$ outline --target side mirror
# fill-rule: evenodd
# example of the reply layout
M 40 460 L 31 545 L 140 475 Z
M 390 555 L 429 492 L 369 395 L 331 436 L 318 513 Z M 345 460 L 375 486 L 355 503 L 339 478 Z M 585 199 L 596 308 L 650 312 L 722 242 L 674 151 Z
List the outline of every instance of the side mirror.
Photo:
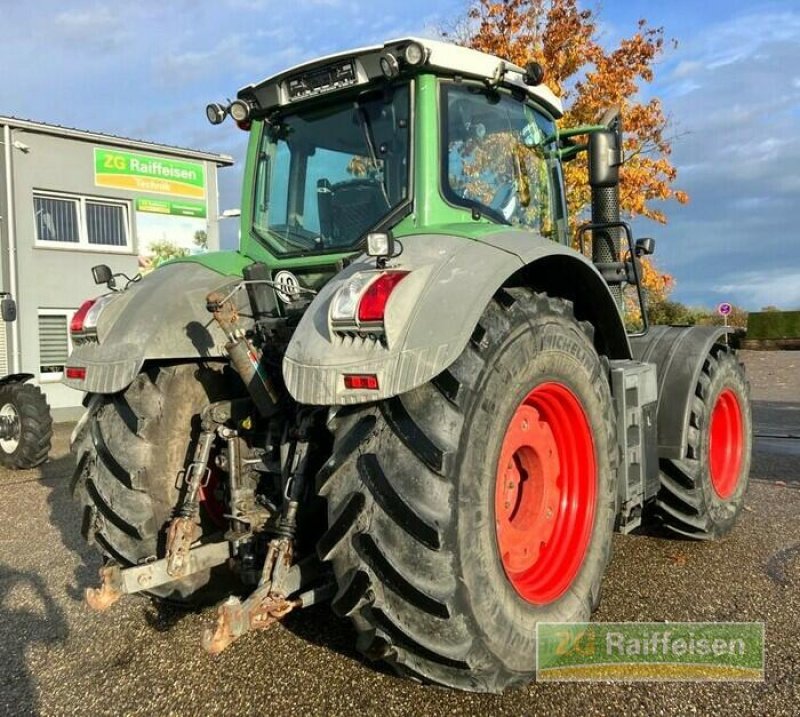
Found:
M 592 188 L 613 187 L 619 184 L 619 169 L 622 164 L 622 128 L 621 117 L 619 108 L 613 107 L 605 112 L 600 120 L 600 124 L 608 128 L 589 134 L 588 147 L 589 183 Z
M 636 257 L 640 257 L 648 255 L 652 255 L 655 251 L 655 239 L 647 237 L 649 238 L 641 238 L 636 240 L 634 254 L 635 252 Z
M 592 133 L 589 137 L 588 147 L 589 167 L 589 182 L 591 187 L 596 188 L 616 186 L 619 182 L 619 168 L 621 164 L 621 138 L 615 130 L 602 130 Z
M 16 320 L 17 316 L 17 308 L 15 300 L 11 296 L 7 295 L 0 300 L 0 314 L 4 322 L 12 322 Z
M 113 275 L 111 269 L 105 264 L 93 266 L 91 270 L 94 282 L 96 285 L 104 284 L 108 285 L 113 279 Z

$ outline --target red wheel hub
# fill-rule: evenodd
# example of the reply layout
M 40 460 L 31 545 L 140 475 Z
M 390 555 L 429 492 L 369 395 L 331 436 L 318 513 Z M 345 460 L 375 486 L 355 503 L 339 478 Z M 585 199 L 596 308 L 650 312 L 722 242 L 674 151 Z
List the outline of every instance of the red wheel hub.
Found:
M 720 498 L 726 499 L 733 495 L 738 484 L 742 460 L 744 443 L 742 414 L 740 402 L 736 394 L 732 389 L 726 388 L 718 395 L 710 416 L 709 443 L 709 466 L 712 486 Z
M 505 573 L 519 595 L 534 604 L 547 604 L 559 598 L 571 585 L 583 562 L 592 532 L 597 494 L 597 468 L 591 427 L 581 403 L 571 389 L 561 383 L 548 382 L 535 387 L 517 408 L 505 433 L 497 469 L 495 496 L 495 520 L 498 545 Z

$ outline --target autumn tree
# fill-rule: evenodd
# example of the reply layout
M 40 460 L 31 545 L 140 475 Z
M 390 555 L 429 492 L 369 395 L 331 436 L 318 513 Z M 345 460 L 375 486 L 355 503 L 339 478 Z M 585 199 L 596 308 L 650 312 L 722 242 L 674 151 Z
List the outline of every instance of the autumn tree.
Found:
M 604 110 L 614 106 L 621 108 L 625 133 L 624 146 L 625 163 L 621 170 L 620 196 L 622 213 L 628 217 L 643 216 L 662 223 L 666 223 L 666 214 L 653 202 L 673 199 L 685 204 L 688 199 L 686 193 L 673 187 L 677 172 L 670 160 L 671 145 L 667 135 L 668 123 L 661 102 L 656 97 L 644 102 L 639 96 L 640 84 L 652 82 L 654 65 L 664 50 L 664 30 L 640 20 L 634 34 L 608 50 L 600 41 L 597 16 L 593 10 L 579 8 L 577 0 L 474 0 L 462 21 L 443 35 L 459 43 L 503 58 L 520 66 L 531 60 L 539 61 L 545 71 L 545 83 L 563 100 L 566 111 L 559 124 L 563 127 L 595 124 Z M 586 218 L 590 204 L 586 154 L 582 154 L 564 166 L 567 194 L 573 226 Z M 665 300 L 674 283 L 672 277 L 657 271 L 649 259 L 645 264 L 644 280 L 652 301 Z

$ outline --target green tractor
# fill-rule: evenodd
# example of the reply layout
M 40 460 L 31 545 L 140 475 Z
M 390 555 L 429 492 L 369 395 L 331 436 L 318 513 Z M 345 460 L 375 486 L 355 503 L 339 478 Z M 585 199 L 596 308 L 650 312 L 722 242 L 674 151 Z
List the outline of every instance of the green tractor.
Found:
M 468 690 L 497 691 L 532 679 L 537 622 L 586 622 L 598 604 L 615 528 L 624 533 L 652 523 L 693 539 L 718 539 L 730 530 L 742 506 L 750 467 L 751 423 L 747 383 L 723 328 L 646 326 L 629 335 L 622 306 L 625 285 L 642 294 L 640 257 L 653 251 L 652 239 L 633 240 L 619 213 L 620 116 L 612 110 L 597 125 L 559 131 L 560 101 L 545 87 L 537 64 L 519 67 L 492 56 L 444 43 L 410 38 L 316 60 L 243 88 L 231 104 L 207 106 L 212 124 L 231 118 L 250 134 L 242 200 L 240 249 L 169 262 L 126 289 L 86 302 L 73 322 L 75 349 L 68 362 L 66 383 L 87 393 L 87 412 L 72 434 L 77 466 L 73 482 L 86 536 L 103 554 L 102 584 L 86 593 L 91 607 L 104 610 L 123 595 L 139 592 L 181 604 L 219 603 L 217 622 L 202 638 L 207 651 L 217 654 L 249 629 L 266 627 L 291 611 L 324 601 L 354 624 L 360 651 L 418 679 Z M 571 248 L 561 164 L 584 150 L 589 158 L 593 216 L 579 231 L 582 252 Z

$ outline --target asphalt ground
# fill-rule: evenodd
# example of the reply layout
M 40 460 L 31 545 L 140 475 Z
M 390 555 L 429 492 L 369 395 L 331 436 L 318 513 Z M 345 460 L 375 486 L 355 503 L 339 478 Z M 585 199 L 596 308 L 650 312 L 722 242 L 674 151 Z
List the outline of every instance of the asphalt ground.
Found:
M 96 583 L 99 558 L 80 538 L 78 515 L 67 493 L 73 462 L 68 450 L 69 426 L 58 426 L 50 461 L 40 469 L 24 472 L 0 472 L 3 499 L 0 503 L 0 715 L 35 714 L 258 715 L 400 714 L 429 715 L 491 714 L 516 715 L 800 715 L 800 440 L 790 437 L 800 435 L 800 353 L 767 356 L 773 367 L 756 362 L 746 353 L 756 400 L 755 407 L 756 441 L 747 506 L 734 532 L 720 543 L 695 543 L 643 535 L 615 536 L 613 560 L 604 583 L 604 599 L 595 619 L 609 621 L 763 621 L 766 626 L 766 680 L 762 683 L 579 683 L 537 684 L 499 696 L 460 693 L 416 684 L 397 677 L 356 655 L 352 630 L 323 607 L 303 611 L 264 632 L 248 634 L 217 658 L 209 658 L 200 647 L 201 630 L 214 622 L 214 609 L 189 614 L 156 607 L 138 596 L 121 601 L 104 614 L 91 613 L 82 602 L 83 589 Z

